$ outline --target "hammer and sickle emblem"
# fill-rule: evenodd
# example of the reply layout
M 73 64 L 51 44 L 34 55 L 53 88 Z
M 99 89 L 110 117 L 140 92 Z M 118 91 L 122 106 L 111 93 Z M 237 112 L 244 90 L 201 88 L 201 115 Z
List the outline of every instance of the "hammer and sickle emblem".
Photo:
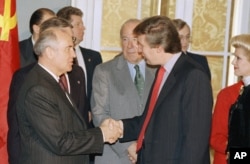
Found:
M 10 32 L 11 28 L 12 29 L 16 26 L 17 22 L 16 21 L 16 11 L 15 13 L 12 17 L 11 14 L 11 0 L 5 0 L 4 8 L 4 12 L 2 16 L 0 13 L 0 28 L 2 28 L 0 36 L 0 40 L 7 41 L 8 41 Z

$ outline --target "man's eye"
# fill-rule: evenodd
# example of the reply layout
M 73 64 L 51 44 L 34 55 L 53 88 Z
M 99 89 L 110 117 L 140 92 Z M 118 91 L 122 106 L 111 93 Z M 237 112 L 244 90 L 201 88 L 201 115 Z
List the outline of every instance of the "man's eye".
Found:
M 122 38 L 123 41 L 127 41 L 129 39 L 127 38 Z

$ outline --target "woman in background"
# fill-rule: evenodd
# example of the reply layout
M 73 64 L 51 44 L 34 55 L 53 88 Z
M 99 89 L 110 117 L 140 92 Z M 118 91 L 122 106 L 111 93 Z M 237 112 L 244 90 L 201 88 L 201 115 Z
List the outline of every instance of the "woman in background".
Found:
M 242 34 L 235 36 L 231 39 L 231 44 L 235 49 L 234 55 L 235 57 L 232 63 L 234 67 L 234 74 L 237 76 L 242 78 L 242 80 L 231 86 L 226 87 L 219 92 L 213 115 L 212 125 L 212 129 L 211 133 L 210 142 L 211 147 L 214 149 L 214 164 L 226 164 L 228 156 L 227 155 L 228 138 L 229 132 L 228 128 L 229 124 L 228 125 L 229 119 L 229 112 L 233 104 L 234 104 L 241 93 L 241 88 L 250 84 L 250 34 Z

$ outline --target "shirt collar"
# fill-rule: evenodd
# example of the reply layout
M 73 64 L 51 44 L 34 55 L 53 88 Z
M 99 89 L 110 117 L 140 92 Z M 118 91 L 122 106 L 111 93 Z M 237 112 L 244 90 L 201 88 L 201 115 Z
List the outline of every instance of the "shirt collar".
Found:
M 244 86 L 248 86 L 250 83 L 250 76 L 245 76 L 247 77 L 243 77 L 242 82 L 243 80 Z
M 170 59 L 167 63 L 164 63 L 166 64 L 162 67 L 164 67 L 166 71 L 170 73 L 176 62 L 181 55 L 183 53 L 180 52 L 172 55 L 174 56 L 171 58 Z

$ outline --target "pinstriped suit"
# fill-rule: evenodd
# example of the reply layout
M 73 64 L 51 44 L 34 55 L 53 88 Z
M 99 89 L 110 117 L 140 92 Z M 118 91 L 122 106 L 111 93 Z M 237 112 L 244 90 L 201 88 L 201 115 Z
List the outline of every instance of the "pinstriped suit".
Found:
M 139 151 L 137 164 L 210 164 L 209 149 L 209 140 L 211 121 L 213 102 L 211 85 L 208 77 L 200 65 L 199 65 L 189 57 L 183 54 L 182 54 L 177 61 L 174 66 L 164 84 L 160 92 L 145 134 L 143 148 Z M 129 141 L 137 138 L 147 113 L 148 109 L 149 101 L 148 101 L 143 115 L 138 117 L 123 120 L 124 130 L 124 137 L 119 141 Z
M 106 118 L 111 117 L 115 119 L 129 118 L 135 116 L 141 115 L 144 109 L 147 99 L 155 74 L 155 69 L 146 66 L 145 75 L 146 76 L 145 81 L 144 93 L 142 99 L 139 96 L 136 88 L 130 74 L 127 62 L 124 58 L 123 55 L 119 55 L 112 60 L 108 62 L 98 65 L 95 70 L 93 78 L 93 89 L 91 101 L 91 105 L 93 116 L 93 120 L 95 125 L 99 125 Z M 107 164 L 121 164 L 130 163 L 128 156 L 127 149 L 131 142 L 121 144 L 119 142 L 111 146 L 105 145 L 103 156 L 100 157 L 96 156 L 96 164 L 105 164 L 105 160 L 107 159 Z
M 14 75 L 13 76 L 12 81 L 10 87 L 10 95 L 8 105 L 7 119 L 9 128 L 7 140 L 8 151 L 9 161 L 10 164 L 16 164 L 18 163 L 18 159 L 20 155 L 20 136 L 19 132 L 17 119 L 16 102 L 17 96 L 26 76 L 36 63 L 33 63 L 16 71 Z M 85 120 L 89 120 L 88 115 L 89 108 L 90 105 L 86 99 L 85 91 L 84 76 L 83 70 L 79 66 L 75 65 L 72 66 L 72 71 L 68 73 L 70 84 L 71 93 L 70 94 L 77 107 L 84 118 Z
M 38 65 L 35 65 L 26 77 L 18 96 L 17 105 L 17 113 L 21 138 L 21 148 L 20 163 L 23 164 L 76 164 L 80 163 L 87 164 L 89 163 L 88 154 L 93 153 L 101 153 L 103 149 L 103 137 L 100 128 L 96 128 L 87 130 L 87 124 L 75 106 L 71 104 L 55 79 L 46 71 Z

